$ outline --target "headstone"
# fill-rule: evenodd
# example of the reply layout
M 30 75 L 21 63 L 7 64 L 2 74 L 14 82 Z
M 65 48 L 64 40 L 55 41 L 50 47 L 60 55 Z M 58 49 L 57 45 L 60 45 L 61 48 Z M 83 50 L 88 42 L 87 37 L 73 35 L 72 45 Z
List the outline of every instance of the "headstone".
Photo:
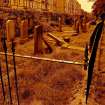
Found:
M 59 17 L 59 31 L 62 32 L 62 17 Z
M 30 18 L 28 23 L 29 23 L 28 27 L 29 25 L 29 35 L 32 34 L 33 34 L 34 26 L 34 22 L 33 18 Z
M 76 22 L 76 27 L 75 28 L 77 33 L 81 32 L 80 31 L 80 24 L 78 19 Z
M 6 25 L 6 31 L 7 41 L 10 41 L 15 38 L 15 24 L 14 20 L 7 20 Z
M 74 18 L 73 28 L 76 32 L 76 26 L 77 18 Z
M 20 28 L 20 39 L 21 37 L 20 42 L 20 43 L 24 43 L 28 38 L 28 21 L 29 20 L 25 19 L 21 21 Z
M 16 20 L 16 35 L 17 37 L 20 36 L 20 30 L 21 18 L 18 16 Z
M 43 50 L 42 44 L 43 36 L 43 26 L 39 25 L 40 26 L 35 26 L 34 33 L 34 54 L 39 54 L 43 52 L 42 50 Z
M 2 48 L 2 44 L 1 40 L 2 34 L 2 30 L 0 28 L 0 51 Z
M 83 23 L 82 22 L 83 25 L 82 32 L 86 33 L 87 31 L 86 19 L 84 16 Z

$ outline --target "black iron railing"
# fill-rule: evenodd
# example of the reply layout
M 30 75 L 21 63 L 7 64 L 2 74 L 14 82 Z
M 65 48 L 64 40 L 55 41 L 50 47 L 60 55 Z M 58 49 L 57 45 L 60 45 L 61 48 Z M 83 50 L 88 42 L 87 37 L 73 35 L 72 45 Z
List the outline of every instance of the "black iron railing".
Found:
M 5 81 L 3 77 L 2 65 L 1 64 L 2 60 L 0 58 L 0 76 L 2 88 L 3 98 L 4 96 L 4 102 L 2 103 L 7 103 L 8 98 L 9 99 L 8 103 L 12 105 L 13 103 L 12 88 L 11 89 L 12 86 L 10 76 L 10 72 L 8 62 L 8 60 L 7 49 L 8 51 L 7 47 L 5 33 L 1 39 L 3 49 L 5 57 L 5 61 L 6 71 L 6 75 L 7 79 Z M 15 53 L 15 44 L 13 40 L 12 41 L 11 46 L 13 61 L 12 59 L 14 67 L 14 72 L 15 86 L 16 90 L 17 104 L 20 105 L 19 100 L 19 96 L 18 85 L 18 81 L 17 77 L 16 68 L 15 55 L 14 57 Z M 8 84 L 4 85 L 7 81 Z M 8 89 L 6 89 L 6 86 L 8 86 Z
M 88 59 L 88 49 L 86 45 L 85 55 L 85 59 L 87 66 L 88 73 L 87 82 L 86 98 L 86 104 L 87 104 L 89 93 L 92 80 L 93 73 L 95 61 L 96 59 L 97 51 L 99 43 L 101 37 L 104 24 L 104 21 L 103 21 L 99 23 L 96 27 L 90 39 L 89 46 L 89 50 L 91 54 L 90 55 L 90 59 Z

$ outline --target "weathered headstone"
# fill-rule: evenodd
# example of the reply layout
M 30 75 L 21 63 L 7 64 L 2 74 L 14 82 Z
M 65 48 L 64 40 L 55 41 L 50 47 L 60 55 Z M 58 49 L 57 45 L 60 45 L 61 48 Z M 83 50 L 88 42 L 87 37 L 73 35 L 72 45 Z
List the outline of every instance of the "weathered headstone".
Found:
M 86 33 L 87 31 L 86 19 L 86 17 L 83 18 L 82 26 L 83 24 L 82 32 Z
M 20 39 L 21 37 L 20 42 L 20 43 L 24 43 L 28 38 L 28 21 L 29 20 L 25 19 L 21 21 L 20 28 Z
M 81 32 L 80 31 L 80 23 L 78 19 L 76 22 L 76 27 L 75 28 L 77 33 Z
M 59 31 L 62 32 L 62 17 L 59 17 Z
M 43 36 L 43 26 L 39 25 L 40 26 L 35 26 L 34 33 L 34 54 L 39 54 L 43 52 L 42 50 L 43 50 L 42 44 Z
M 1 38 L 2 36 L 2 30 L 0 28 L 0 51 L 2 48 Z
M 73 28 L 76 32 L 76 26 L 77 18 L 74 18 Z
M 34 26 L 34 21 L 32 17 L 31 17 L 28 22 L 29 29 L 28 34 L 29 32 L 29 35 L 33 34 Z
M 15 28 L 15 24 L 14 20 L 7 20 L 6 25 L 6 31 L 7 41 L 10 41 L 15 38 L 15 31 L 16 33 Z

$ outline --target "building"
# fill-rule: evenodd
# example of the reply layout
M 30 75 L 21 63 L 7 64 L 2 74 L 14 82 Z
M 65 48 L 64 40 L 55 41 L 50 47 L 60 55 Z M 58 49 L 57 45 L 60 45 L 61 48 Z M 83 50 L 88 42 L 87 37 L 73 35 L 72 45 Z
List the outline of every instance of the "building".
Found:
M 81 13 L 81 6 L 78 2 L 77 0 L 66 0 L 65 8 L 66 6 L 65 11 L 66 13 L 72 15 L 80 15 Z
M 9 2 L 9 0 L 0 0 L 0 7 L 4 7 L 8 6 Z
M 57 13 L 66 13 L 71 15 L 80 14 L 81 12 L 81 5 L 76 1 L 78 0 L 0 0 L 0 6 L 4 6 L 15 9 L 33 9 L 35 11 L 47 11 Z
M 53 0 L 53 11 L 59 13 L 65 13 L 65 6 L 66 0 Z

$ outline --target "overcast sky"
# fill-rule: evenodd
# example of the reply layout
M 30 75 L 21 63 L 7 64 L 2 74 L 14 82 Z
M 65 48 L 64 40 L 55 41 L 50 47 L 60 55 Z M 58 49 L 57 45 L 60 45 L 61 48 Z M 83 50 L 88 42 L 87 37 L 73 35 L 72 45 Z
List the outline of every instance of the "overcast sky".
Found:
M 88 0 L 78 0 L 84 10 L 88 12 L 91 12 L 93 10 L 91 8 L 94 2 L 88 2 Z

